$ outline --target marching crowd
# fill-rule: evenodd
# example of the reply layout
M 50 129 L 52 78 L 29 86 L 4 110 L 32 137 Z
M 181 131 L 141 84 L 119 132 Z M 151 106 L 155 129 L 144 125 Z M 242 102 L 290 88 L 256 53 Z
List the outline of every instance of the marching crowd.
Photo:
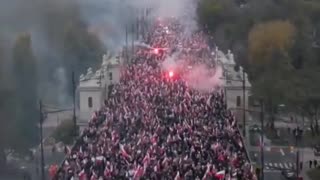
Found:
M 228 179 L 249 180 L 254 179 L 249 162 L 248 162 L 235 119 L 231 112 L 226 109 L 223 93 L 217 90 L 210 92 L 201 92 L 189 87 L 180 74 L 185 70 L 172 74 L 162 68 L 161 64 L 167 56 L 179 52 L 178 58 L 184 58 L 188 66 L 199 63 L 214 67 L 211 56 L 210 48 L 206 44 L 206 39 L 202 33 L 198 32 L 191 35 L 186 38 L 181 35 L 183 28 L 177 21 L 171 19 L 164 23 L 156 23 L 144 41 L 156 49 L 137 49 L 131 63 L 125 66 L 122 71 L 120 83 L 115 85 L 111 91 L 104 107 L 94 113 L 81 137 L 67 154 L 66 158 L 55 179 L 64 180 L 77 179 L 81 180 L 138 179 L 172 179 L 177 180 L 212 179 L 217 180 Z M 157 48 L 163 48 L 160 52 Z

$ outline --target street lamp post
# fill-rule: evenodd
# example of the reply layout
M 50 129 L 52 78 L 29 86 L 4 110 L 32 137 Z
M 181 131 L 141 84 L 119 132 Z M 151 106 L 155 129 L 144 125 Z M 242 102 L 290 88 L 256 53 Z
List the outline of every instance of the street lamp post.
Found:
M 40 131 L 40 148 L 41 158 L 40 162 L 41 166 L 41 179 L 44 180 L 45 180 L 45 168 L 44 170 L 45 166 L 44 157 L 43 140 L 43 120 L 44 122 L 43 118 L 44 118 L 43 116 L 42 103 L 40 99 L 39 103 L 39 107 L 40 115 L 39 119 Z
M 260 100 L 261 113 L 260 111 L 261 125 L 261 141 L 260 146 L 261 150 L 260 148 L 261 154 L 261 180 L 264 180 L 264 105 L 262 97 Z
M 245 110 L 246 106 L 245 103 L 246 105 L 245 90 L 246 85 L 245 72 L 243 67 L 242 69 L 242 82 L 243 98 L 243 136 L 246 137 L 246 114 Z
M 74 132 L 75 134 L 73 135 L 77 136 L 77 129 L 76 116 L 76 112 L 75 107 L 76 109 L 76 96 L 75 98 L 76 94 L 76 87 L 75 78 L 75 74 L 76 73 L 72 72 L 72 86 L 73 102 L 73 116 Z
M 298 179 L 299 175 L 299 154 L 298 143 L 299 129 L 297 128 L 295 132 L 295 137 L 296 143 L 295 141 L 296 149 L 297 149 L 296 152 L 296 176 Z

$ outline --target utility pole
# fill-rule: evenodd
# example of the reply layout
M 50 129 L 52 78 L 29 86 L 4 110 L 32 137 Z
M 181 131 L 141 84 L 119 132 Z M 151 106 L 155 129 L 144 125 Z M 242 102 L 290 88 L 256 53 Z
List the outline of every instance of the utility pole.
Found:
M 75 98 L 76 94 L 76 87 L 75 78 L 75 74 L 76 73 L 72 72 L 72 87 L 73 103 L 73 115 L 74 131 L 74 135 L 77 136 L 77 129 L 76 114 L 76 96 Z
M 136 27 L 136 35 L 137 35 L 136 39 L 139 40 L 140 28 L 140 23 L 139 25 L 140 21 L 140 17 L 139 8 L 138 10 L 138 14 L 137 12 L 138 16 L 137 14 Z
M 132 51 L 131 55 L 132 57 L 130 58 L 133 58 L 134 52 L 134 46 L 135 32 L 135 25 L 136 24 L 132 23 L 132 43 L 131 41 L 132 45 Z
M 40 99 L 39 103 L 39 107 L 40 115 L 39 119 L 40 131 L 40 143 L 41 163 L 40 162 L 41 166 L 41 179 L 44 180 L 45 180 L 45 171 L 44 167 L 45 167 L 44 157 L 43 140 L 43 124 L 44 118 L 43 116 L 42 103 Z
M 246 137 L 246 110 L 245 112 L 246 104 L 246 97 L 245 95 L 246 81 L 244 68 L 242 68 L 242 75 L 243 73 L 242 77 L 243 75 L 242 81 L 243 97 L 243 137 Z
M 145 9 L 143 9 L 142 12 L 142 16 L 140 22 L 140 29 L 142 38 L 144 41 L 145 36 L 144 32 L 145 26 Z
M 304 133 L 305 131 L 305 127 L 304 129 L 305 125 L 305 117 L 303 112 L 302 115 L 302 133 Z M 304 152 L 303 150 L 300 154 L 299 152 L 299 159 L 302 163 L 304 160 Z M 303 144 L 302 140 L 303 141 L 302 137 L 299 137 L 302 139 L 300 139 Z M 302 136 L 303 134 L 300 135 Z
M 261 180 L 264 180 L 264 105 L 262 97 L 260 100 L 261 113 L 260 111 L 261 125 L 261 142 L 260 146 L 261 150 L 260 148 L 261 154 Z
M 226 108 L 228 108 L 228 107 L 227 104 L 228 106 L 227 101 L 227 88 L 225 84 L 224 89 L 224 96 Z
M 126 42 L 125 53 L 127 64 L 128 62 L 128 28 L 126 23 L 125 32 L 125 40 Z
M 299 166 L 300 168 L 299 163 L 299 153 L 298 140 L 299 136 L 298 138 L 299 134 L 299 128 L 296 128 L 295 134 L 296 144 L 295 142 L 296 146 L 296 176 L 298 179 L 299 175 Z

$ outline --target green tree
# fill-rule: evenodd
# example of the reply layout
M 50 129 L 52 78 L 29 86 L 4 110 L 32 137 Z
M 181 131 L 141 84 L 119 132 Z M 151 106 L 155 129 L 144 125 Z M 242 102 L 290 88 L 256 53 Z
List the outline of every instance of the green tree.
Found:
M 6 159 L 5 150 L 7 147 L 7 143 L 9 142 L 6 140 L 10 138 L 5 138 L 8 134 L 8 115 L 8 108 L 7 110 L 8 104 L 8 98 L 6 97 L 9 97 L 6 88 L 5 90 L 5 86 L 0 86 L 0 116 L 2 121 L 0 122 L 3 124 L 0 129 L 0 167 L 2 168 L 4 167 L 6 163 Z M 4 61 L 4 57 L 2 48 L 0 46 L 0 82 L 1 84 L 5 84 L 5 80 L 4 78 L 5 76 L 3 67 Z
M 264 97 L 267 109 L 271 115 L 270 118 L 270 126 L 274 128 L 274 114 L 278 104 L 284 102 L 286 97 L 285 92 L 288 85 L 293 69 L 290 62 L 290 58 L 288 54 L 289 49 L 292 47 L 292 42 L 295 35 L 295 28 L 289 21 L 272 21 L 266 23 L 255 25 L 249 33 L 248 43 L 250 75 L 254 85 L 253 90 L 254 95 L 258 97 Z
M 303 95 L 304 95 L 303 100 L 300 106 L 304 108 L 303 109 L 306 115 L 310 118 L 312 127 L 315 124 L 314 128 L 310 128 L 312 129 L 312 133 L 316 132 L 319 136 L 319 125 L 318 121 L 320 106 L 320 86 L 317 82 L 320 75 L 320 67 L 314 65 L 313 67 L 309 66 L 302 71 L 301 76 L 302 84 L 304 92 Z
M 17 94 L 13 97 L 13 107 L 11 107 L 15 109 L 14 115 L 10 116 L 13 118 L 13 126 L 12 135 L 14 140 L 11 145 L 14 149 L 24 151 L 33 146 L 37 141 L 38 133 L 36 126 L 38 121 L 37 104 L 37 73 L 36 60 L 34 54 L 33 54 L 31 37 L 28 33 L 19 35 L 14 44 L 12 58 L 13 63 L 14 81 L 15 79 L 14 88 L 14 93 Z
M 197 11 L 198 15 L 199 22 L 202 26 L 206 28 L 212 32 L 221 24 L 226 21 L 229 22 L 234 18 L 236 14 L 235 13 L 236 4 L 234 1 L 230 0 L 203 0 L 199 2 Z

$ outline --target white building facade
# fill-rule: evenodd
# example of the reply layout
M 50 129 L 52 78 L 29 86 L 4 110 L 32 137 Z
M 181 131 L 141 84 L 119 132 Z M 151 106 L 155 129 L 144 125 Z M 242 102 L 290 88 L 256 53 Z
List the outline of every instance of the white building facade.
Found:
M 246 110 L 247 109 L 250 109 L 250 104 L 251 88 L 251 84 L 248 79 L 247 73 L 243 72 L 243 68 L 240 66 L 238 71 L 235 70 L 236 63 L 235 63 L 233 55 L 229 49 L 228 53 L 226 55 L 222 52 L 218 50 L 217 51 L 216 56 L 217 62 L 221 67 L 222 65 L 223 71 L 224 91 L 228 109 L 234 110 L 239 109 L 243 109 L 244 106 Z
M 93 112 L 99 110 L 103 106 L 104 102 L 108 95 L 110 87 L 120 81 L 120 75 L 121 61 L 120 56 L 112 56 L 104 55 L 103 58 L 101 68 L 97 70 L 94 74 L 91 67 L 89 68 L 86 75 L 80 75 L 80 82 L 78 87 L 79 101 L 79 107 L 77 123 L 81 130 L 83 126 L 86 126 Z

